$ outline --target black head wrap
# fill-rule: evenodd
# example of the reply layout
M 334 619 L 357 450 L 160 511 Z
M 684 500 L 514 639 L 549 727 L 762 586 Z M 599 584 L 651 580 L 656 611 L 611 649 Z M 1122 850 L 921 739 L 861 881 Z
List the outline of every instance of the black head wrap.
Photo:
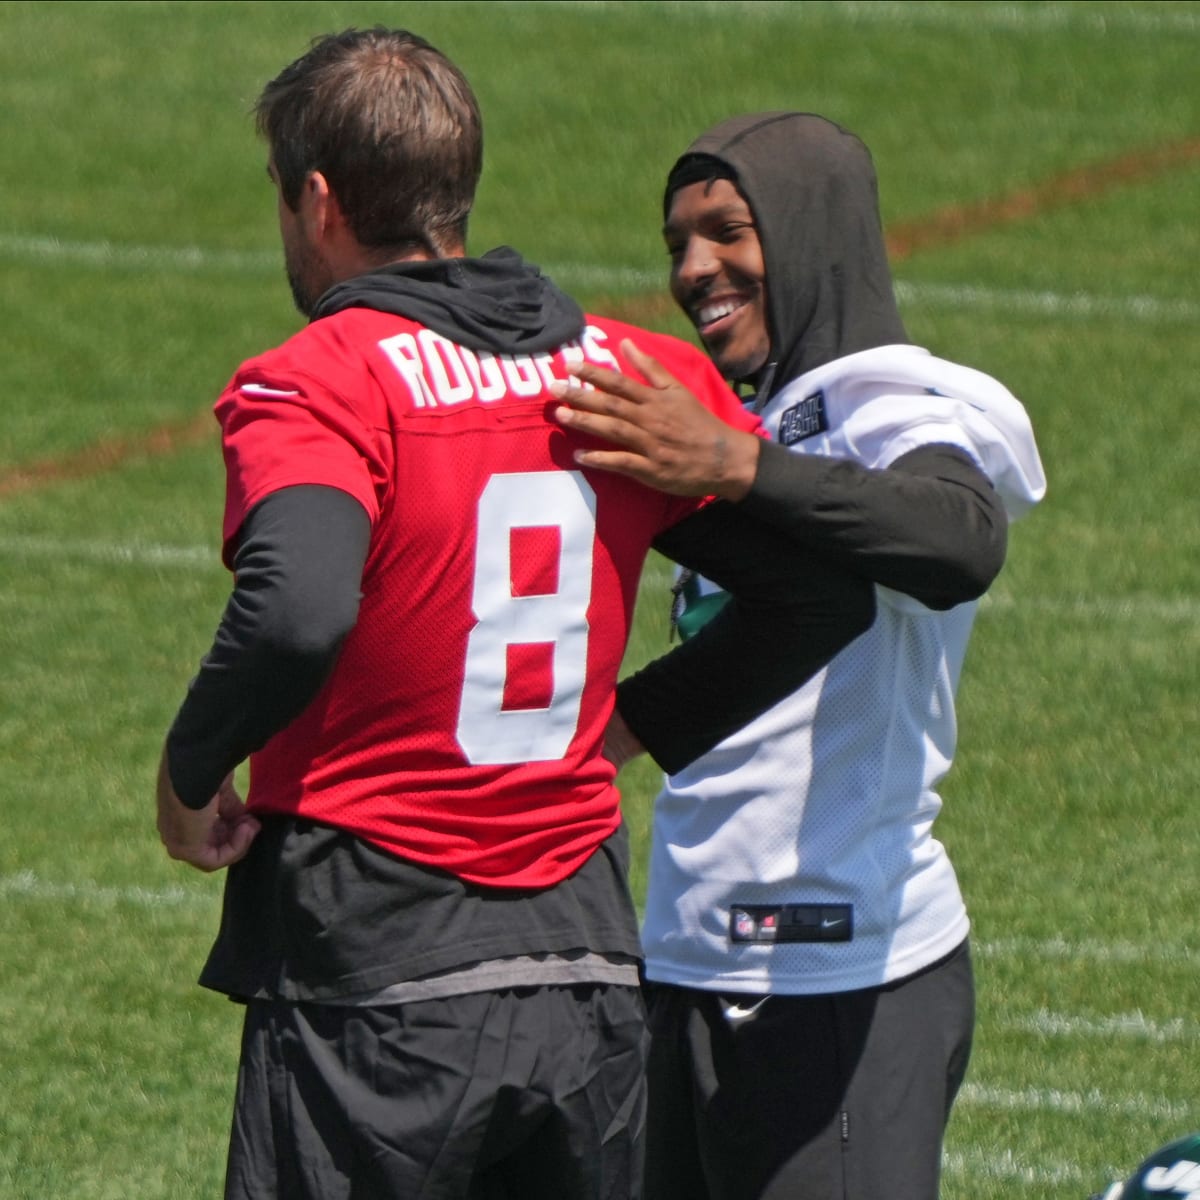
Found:
M 668 217 L 672 199 L 675 192 L 682 188 L 698 182 L 712 182 L 718 179 L 725 179 L 737 184 L 737 173 L 731 166 L 712 156 L 701 154 L 685 154 L 676 163 L 669 174 L 664 196 L 664 222 Z

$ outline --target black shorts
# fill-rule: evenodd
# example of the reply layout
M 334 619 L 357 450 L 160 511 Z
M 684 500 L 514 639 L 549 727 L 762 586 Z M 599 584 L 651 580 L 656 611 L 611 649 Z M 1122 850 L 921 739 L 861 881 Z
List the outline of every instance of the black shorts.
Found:
M 582 985 L 511 989 L 376 1008 L 256 1001 L 247 1006 L 225 1194 L 237 1200 L 595 1200 L 626 1200 L 640 1195 L 646 1037 L 643 1003 L 636 987 Z
M 969 953 L 965 941 L 956 951 L 924 971 L 885 987 L 827 995 L 733 996 L 656 984 L 647 985 L 651 1041 L 644 1200 L 936 1200 L 944 1129 L 967 1066 L 974 1022 L 974 991 Z M 725 1014 L 732 1003 L 746 1016 Z

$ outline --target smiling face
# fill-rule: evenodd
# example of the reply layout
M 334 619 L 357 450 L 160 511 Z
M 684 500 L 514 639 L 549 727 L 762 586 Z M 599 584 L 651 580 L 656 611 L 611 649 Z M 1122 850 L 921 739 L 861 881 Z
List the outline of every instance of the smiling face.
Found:
M 751 209 L 735 185 L 727 179 L 697 182 L 680 188 L 673 195 L 663 233 L 671 261 L 670 289 L 674 298 L 694 324 L 712 360 L 727 379 L 751 380 L 767 362 L 770 346 L 767 318 L 765 271 L 762 248 Z

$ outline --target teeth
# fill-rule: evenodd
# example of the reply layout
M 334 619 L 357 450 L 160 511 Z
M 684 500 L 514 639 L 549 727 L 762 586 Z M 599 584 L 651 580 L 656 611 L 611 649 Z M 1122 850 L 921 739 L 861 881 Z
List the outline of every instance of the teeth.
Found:
M 699 309 L 697 315 L 699 323 L 706 325 L 732 313 L 739 307 L 738 303 L 731 301 L 725 301 L 705 306 Z

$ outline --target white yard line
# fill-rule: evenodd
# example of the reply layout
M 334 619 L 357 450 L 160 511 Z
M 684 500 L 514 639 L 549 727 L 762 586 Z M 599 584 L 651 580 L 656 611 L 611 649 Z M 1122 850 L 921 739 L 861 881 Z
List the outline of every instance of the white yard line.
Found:
M 917 308 L 956 309 L 1014 313 L 1066 319 L 1114 319 L 1151 322 L 1189 323 L 1200 319 L 1200 304 L 1189 299 L 1138 295 L 1102 295 L 1084 292 L 1064 293 L 1026 289 L 991 288 L 967 285 L 896 281 L 896 291 L 900 304 Z M 281 272 L 281 257 L 278 252 L 213 250 L 195 246 L 173 247 L 65 240 L 49 236 L 0 235 L 0 258 L 124 270 L 160 270 L 269 275 Z M 547 274 L 569 289 L 608 289 L 621 294 L 666 290 L 664 273 L 631 267 L 565 262 L 542 264 Z
M 812 21 L 860 26 L 903 26 L 927 29 L 967 30 L 994 29 L 1034 35 L 1054 30 L 1099 36 L 1125 34 L 1184 36 L 1200 33 L 1200 16 L 1186 9 L 1149 10 L 1135 3 L 1109 4 L 1086 11 L 1073 3 L 974 3 L 903 0 L 784 0 L 669 0 L 656 6 L 664 15 L 741 24 L 753 20 L 797 27 Z M 601 16 L 612 15 L 629 6 L 628 0 L 552 0 L 555 7 Z
M 200 545 L 178 546 L 148 542 L 122 543 L 0 533 L 0 558 L 51 560 L 115 566 L 160 567 L 222 571 L 218 548 Z M 1127 621 L 1135 620 L 1187 624 L 1200 622 L 1200 601 L 1162 597 L 1144 593 L 1131 596 L 1063 596 L 1027 595 L 1017 597 L 990 592 L 981 603 L 981 613 L 1020 611 L 1046 612 L 1063 619 Z M 1141 954 L 1146 950 L 1137 946 L 1130 952 Z M 1189 952 L 1200 960 L 1200 952 Z
M 35 262 L 65 262 L 73 265 L 102 267 L 108 269 L 208 271 L 260 274 L 283 271 L 282 252 L 224 250 L 194 246 L 150 246 L 102 241 L 79 241 L 46 235 L 0 234 L 0 257 Z
M 1068 293 L 1014 289 L 996 289 L 964 285 L 946 285 L 926 283 L 910 283 L 898 280 L 895 289 L 898 303 L 915 307 L 965 309 L 1005 312 L 1071 319 L 1097 318 L 1161 322 L 1192 322 L 1200 318 L 1200 303 L 1181 298 L 1169 299 L 1142 295 L 1110 296 L 1080 292 Z
M 931 28 L 976 29 L 981 27 L 1037 34 L 1056 29 L 1100 35 L 1130 33 L 1182 35 L 1200 33 L 1200 19 L 1195 12 L 1152 10 L 1138 4 L 1106 4 L 1088 11 L 1073 3 L 973 3 L 896 0 L 837 0 L 835 2 L 814 4 L 813 8 L 855 23 L 904 25 Z
M 90 562 L 106 565 L 162 566 L 192 568 L 221 568 L 219 553 L 215 547 L 195 546 L 177 546 L 135 542 L 124 544 L 99 541 L 69 540 L 20 535 L 0 536 L 0 557 L 47 559 Z
M 1018 1112 L 1046 1112 L 1070 1116 L 1079 1115 L 1097 1115 L 1137 1119 L 1151 1118 L 1183 1125 L 1197 1120 L 1197 1105 L 1165 1100 L 1157 1094 L 1126 1097 L 1111 1097 L 1094 1090 L 1083 1092 L 1070 1092 L 1044 1088 L 1008 1089 L 967 1081 L 960 1092 L 958 1103 L 971 1106 Z
M 1043 1187 L 1051 1185 L 1094 1185 L 1096 1190 L 1101 1190 L 1113 1178 L 1121 1177 L 1120 1171 L 1114 1168 L 1108 1178 L 1096 1179 L 1091 1172 L 1074 1163 L 1021 1160 L 1008 1149 L 999 1154 L 980 1150 L 948 1151 L 943 1158 L 943 1171 L 948 1176 L 961 1179 L 986 1178 Z
M 1200 965 L 1200 949 L 1182 945 L 1163 944 L 1156 941 L 1138 942 L 1108 942 L 1091 939 L 1072 941 L 1057 937 L 1048 939 L 1018 938 L 972 941 L 972 952 L 982 957 L 1012 959 L 1020 961 L 1035 958 L 1105 964 L 1142 964 L 1173 963 L 1185 965 Z
M 1078 1038 L 1127 1039 L 1157 1043 L 1194 1042 L 1200 1039 L 1200 1023 L 1183 1017 L 1155 1020 L 1138 1011 L 1101 1017 L 1086 1017 L 1065 1013 L 1056 1013 L 1043 1009 L 1034 1013 L 1000 1018 L 1000 1027 L 1044 1036 Z
M 8 900 L 19 899 L 68 904 L 88 904 L 110 907 L 122 904 L 150 908 L 210 905 L 213 901 L 213 894 L 177 887 L 158 888 L 104 886 L 88 880 L 62 882 L 45 880 L 31 871 L 26 870 L 0 877 L 0 897 Z

